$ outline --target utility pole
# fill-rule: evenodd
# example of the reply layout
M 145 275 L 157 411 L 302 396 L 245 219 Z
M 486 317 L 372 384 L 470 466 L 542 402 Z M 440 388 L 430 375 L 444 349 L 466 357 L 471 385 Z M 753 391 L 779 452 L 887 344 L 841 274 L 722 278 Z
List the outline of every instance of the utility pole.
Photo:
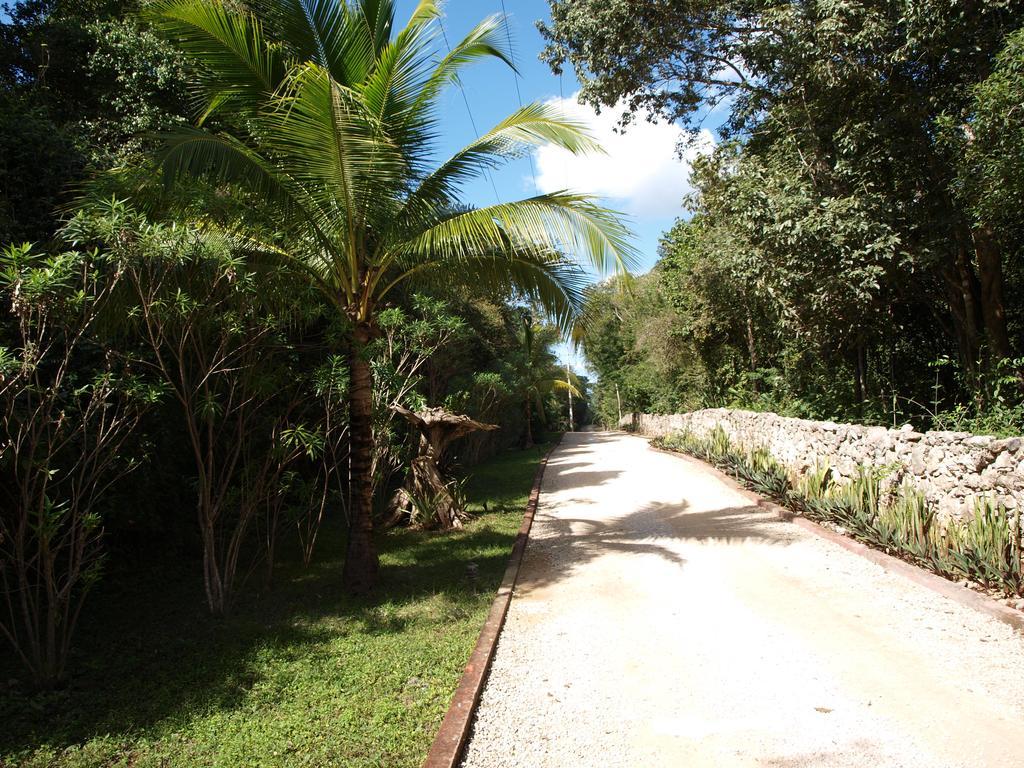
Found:
M 570 374 L 569 364 L 566 362 L 566 379 L 568 396 L 569 414 L 569 431 L 571 432 L 575 431 L 574 426 L 573 398 L 572 393 L 572 384 Z

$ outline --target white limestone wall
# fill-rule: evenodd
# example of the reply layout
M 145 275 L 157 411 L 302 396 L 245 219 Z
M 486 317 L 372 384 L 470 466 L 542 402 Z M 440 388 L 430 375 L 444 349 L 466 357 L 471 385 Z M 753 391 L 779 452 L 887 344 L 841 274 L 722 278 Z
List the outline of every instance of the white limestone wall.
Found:
M 814 421 L 779 416 L 775 414 L 726 409 L 708 409 L 684 414 L 664 415 L 637 414 L 624 418 L 621 426 L 649 436 L 662 436 L 685 429 L 704 436 L 720 425 L 734 442 L 750 447 L 763 445 L 779 461 L 795 472 L 801 472 L 817 464 L 828 463 L 837 479 L 849 478 L 860 464 L 894 467 L 894 480 L 909 479 L 924 492 L 942 516 L 959 515 L 972 506 L 975 496 L 985 496 L 997 499 L 1009 509 L 1019 509 L 1024 503 L 1024 439 L 1017 437 L 1002 439 L 956 432 L 914 432 L 909 425 L 897 430 L 880 427 Z

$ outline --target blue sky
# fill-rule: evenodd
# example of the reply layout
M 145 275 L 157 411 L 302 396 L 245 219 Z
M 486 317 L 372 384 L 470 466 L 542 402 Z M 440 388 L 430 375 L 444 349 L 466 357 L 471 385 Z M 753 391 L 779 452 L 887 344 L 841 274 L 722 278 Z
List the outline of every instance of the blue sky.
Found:
M 531 162 L 525 158 L 493 173 L 493 186 L 488 178 L 467 188 L 467 203 L 482 205 L 494 203 L 496 196 L 505 201 L 534 194 L 538 187 L 544 191 L 566 188 L 602 195 L 608 205 L 628 214 L 641 255 L 642 272 L 654 265 L 659 237 L 683 213 L 682 198 L 687 189 L 688 170 L 673 152 L 680 133 L 674 126 L 641 124 L 618 136 L 611 132 L 617 116 L 605 110 L 600 117 L 574 101 L 580 85 L 570 70 L 559 80 L 538 57 L 544 43 L 534 23 L 549 16 L 547 0 L 505 0 L 516 63 L 521 75 L 519 86 L 524 103 L 565 99 L 561 106 L 575 118 L 589 123 L 609 154 L 601 157 L 569 158 L 553 148 L 540 149 Z M 518 107 L 515 73 L 498 60 L 478 63 L 467 71 L 462 84 L 476 128 L 482 133 Z M 447 0 L 443 27 L 450 43 L 462 38 L 475 24 L 491 14 L 503 12 L 501 0 Z M 462 93 L 454 87 L 445 95 L 441 149 L 445 155 L 475 138 Z M 399 0 L 399 24 L 403 23 L 415 5 L 415 0 Z
M 656 262 L 659 237 L 684 213 L 682 201 L 688 190 L 688 164 L 676 155 L 675 147 L 682 133 L 670 124 L 653 125 L 642 122 L 621 135 L 613 131 L 617 116 L 614 110 L 598 114 L 576 102 L 579 83 L 570 69 L 559 79 L 538 57 L 544 43 L 535 22 L 550 17 L 547 0 L 505 0 L 516 63 L 520 73 L 519 88 L 524 103 L 557 101 L 564 111 L 588 125 L 608 153 L 598 157 L 573 158 L 552 147 L 540 148 L 531 159 L 523 159 L 494 172 L 491 179 L 484 179 L 466 188 L 468 204 L 485 205 L 529 196 L 536 192 L 567 188 L 603 196 L 605 204 L 627 214 L 640 256 L 639 271 L 647 271 Z M 467 70 L 462 82 L 465 99 L 458 88 L 453 88 L 444 96 L 440 152 L 446 155 L 476 138 L 469 113 L 481 133 L 501 120 L 519 105 L 514 72 L 498 60 L 479 63 Z M 447 0 L 443 24 L 449 43 L 461 38 L 485 17 L 503 11 L 501 0 Z M 586 363 L 564 345 L 559 348 L 559 356 L 581 372 L 586 372 Z M 402 25 L 416 4 L 415 0 L 400 0 L 398 23 Z M 710 132 L 705 137 L 704 149 L 714 141 Z

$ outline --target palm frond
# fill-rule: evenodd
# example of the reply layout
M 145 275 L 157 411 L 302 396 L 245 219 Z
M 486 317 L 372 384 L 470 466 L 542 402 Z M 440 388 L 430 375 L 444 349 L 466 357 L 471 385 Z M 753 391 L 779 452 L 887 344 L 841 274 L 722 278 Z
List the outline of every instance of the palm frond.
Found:
M 327 69 L 339 83 L 352 84 L 351 70 L 356 70 L 361 77 L 373 62 L 352 60 L 353 52 L 351 23 L 352 15 L 343 0 L 255 0 L 251 4 L 256 14 L 265 21 L 268 36 L 284 47 L 290 59 L 300 63 L 314 62 Z
M 458 197 L 461 185 L 484 174 L 487 170 L 495 168 L 526 153 L 531 146 L 550 143 L 576 154 L 603 151 L 583 125 L 568 119 L 551 105 L 531 104 L 519 109 L 485 134 L 456 153 L 423 179 L 406 200 L 402 218 L 396 219 L 396 227 L 415 227 L 424 216 L 429 217 L 439 208 L 450 206 Z
M 164 145 L 156 160 L 163 171 L 165 184 L 170 187 L 182 176 L 208 176 L 222 182 L 238 183 L 261 198 L 276 201 L 288 200 L 289 196 L 272 163 L 253 149 L 247 146 L 234 136 L 217 134 L 200 128 L 181 126 L 173 132 L 158 135 Z
M 299 222 L 322 247 L 331 247 L 337 238 L 324 224 L 331 225 L 328 212 L 319 207 L 316 199 L 302 186 L 283 172 L 265 157 L 233 136 L 215 134 L 200 128 L 182 126 L 174 132 L 162 135 L 163 149 L 156 159 L 162 169 L 166 186 L 170 188 L 181 176 L 208 177 L 220 182 L 236 184 L 277 209 L 278 226 L 284 228 Z
M 590 196 L 561 192 L 548 194 L 454 214 L 431 226 L 398 247 L 400 252 L 407 260 L 434 259 L 451 263 L 481 254 L 512 249 L 536 253 L 556 252 L 569 254 L 601 273 L 624 272 L 635 266 L 637 257 L 630 230 L 617 214 L 599 205 Z
M 537 304 L 544 309 L 562 331 L 568 333 L 581 318 L 589 276 L 577 264 L 555 252 L 525 251 L 510 248 L 460 259 L 457 263 L 449 263 L 439 260 L 431 260 L 400 273 L 377 293 L 382 299 L 398 284 L 410 282 L 422 287 L 447 286 L 456 283 L 509 294 Z
M 408 24 L 409 27 L 417 27 L 428 24 L 440 18 L 441 14 L 440 6 L 437 0 L 419 0 L 418 4 L 411 15 Z
M 232 10 L 219 0 L 156 0 L 145 9 L 146 17 L 184 52 L 198 63 L 196 105 L 201 122 L 214 112 L 228 108 L 253 111 L 278 89 L 286 73 L 285 62 L 280 48 L 271 44 L 266 38 L 260 18 L 251 13 Z
M 395 5 L 394 0 L 357 0 L 352 11 L 356 17 L 375 60 L 380 53 L 391 40 L 395 16 Z
M 247 261 L 255 263 L 266 263 L 283 266 L 295 269 L 306 277 L 323 294 L 331 298 L 337 303 L 338 293 L 333 274 L 331 260 L 318 250 L 315 243 L 311 243 L 311 247 L 296 251 L 246 232 L 226 231 L 222 235 L 230 245 L 233 253 L 245 257 Z
M 387 137 L 384 127 L 368 112 L 358 95 L 334 81 L 326 70 L 316 64 L 308 64 L 296 71 L 284 95 L 275 110 L 264 117 L 265 135 L 262 140 L 274 154 L 276 163 L 289 169 L 289 176 L 318 200 L 319 208 L 333 222 L 332 229 L 344 233 L 339 239 L 349 241 L 361 225 L 370 221 L 385 220 L 394 213 L 395 201 L 405 182 L 406 167 L 404 158 Z
M 503 16 L 495 14 L 487 18 L 477 25 L 442 57 L 425 83 L 421 95 L 421 104 L 432 103 L 446 87 L 458 82 L 460 72 L 465 66 L 487 58 L 497 58 L 517 72 L 512 55 L 507 45 L 508 37 L 506 30 L 507 21 Z
M 365 107 L 382 125 L 386 125 L 389 138 L 404 152 L 411 167 L 424 163 L 432 150 L 436 120 L 433 110 L 421 108 L 419 99 L 424 79 L 428 76 L 433 64 L 432 60 L 434 36 L 428 24 L 408 26 L 398 34 L 393 42 L 383 47 L 378 54 L 375 67 L 358 89 Z
M 551 379 L 551 388 L 571 393 L 575 397 L 582 397 L 582 394 L 578 387 L 572 382 L 563 380 L 559 378 Z

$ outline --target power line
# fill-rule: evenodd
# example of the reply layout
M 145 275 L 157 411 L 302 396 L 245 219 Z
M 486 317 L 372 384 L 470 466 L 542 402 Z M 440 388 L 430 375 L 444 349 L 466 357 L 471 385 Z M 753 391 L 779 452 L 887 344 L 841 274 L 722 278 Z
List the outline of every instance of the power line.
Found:
M 565 108 L 565 103 L 563 79 L 563 71 L 561 67 L 558 72 L 559 88 L 560 108 L 564 110 Z M 569 162 L 568 155 L 563 151 L 564 188 L 568 191 L 569 185 Z
M 504 0 L 500 1 L 502 12 L 505 18 L 505 29 L 508 42 L 510 56 L 512 61 L 515 87 L 518 103 L 521 110 L 524 104 L 520 87 L 520 74 L 516 65 L 516 58 L 510 30 L 509 19 Z M 535 191 L 538 188 L 536 170 L 532 151 L 528 154 Z
M 472 112 L 469 101 L 464 88 L 460 80 L 456 77 L 456 81 L 462 96 L 469 118 L 472 127 L 477 140 L 481 136 Z M 502 202 L 495 183 L 493 175 L 489 168 L 486 172 L 489 179 L 497 201 L 500 205 Z M 443 21 L 439 19 L 439 23 L 443 39 L 447 49 L 450 55 L 452 50 L 446 33 Z

